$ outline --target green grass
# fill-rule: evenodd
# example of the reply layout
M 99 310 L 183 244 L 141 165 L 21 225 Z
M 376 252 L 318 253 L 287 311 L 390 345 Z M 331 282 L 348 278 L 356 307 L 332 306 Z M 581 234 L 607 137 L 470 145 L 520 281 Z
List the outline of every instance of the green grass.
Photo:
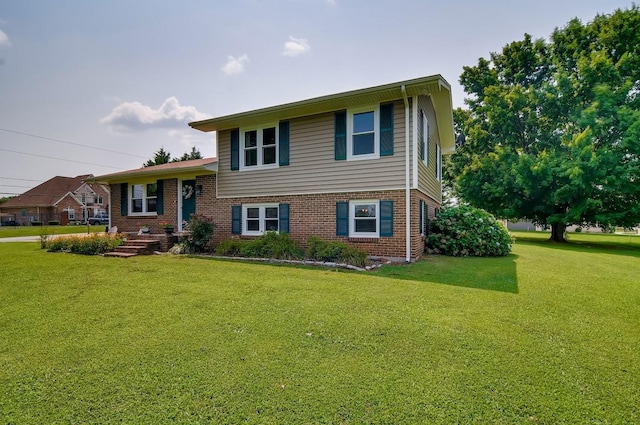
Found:
M 127 260 L 46 253 L 36 243 L 0 244 L 0 418 L 7 423 L 123 423 L 414 424 L 463 423 L 511 424 L 640 423 L 640 251 L 633 249 L 567 245 L 562 247 L 529 241 L 514 244 L 514 254 L 503 258 L 458 258 L 432 257 L 412 265 L 381 268 L 377 273 L 358 273 L 170 256 L 135 257 Z
M 64 234 L 87 233 L 87 225 L 70 225 L 68 226 L 16 226 L 18 227 L 4 226 L 0 227 L 0 238 L 28 236 L 39 236 L 42 234 L 53 235 Z M 104 232 L 106 226 L 102 225 L 94 225 L 90 227 L 90 233 Z
M 577 246 L 601 248 L 605 248 L 610 250 L 627 249 L 640 249 L 640 235 L 634 234 L 627 234 L 623 235 L 619 234 L 597 233 L 568 233 L 566 237 L 568 243 L 567 247 Z M 550 238 L 550 233 L 546 232 L 521 231 L 509 232 L 516 237 L 516 241 L 521 243 L 526 242 L 545 242 Z M 551 243 L 546 246 L 551 246 L 555 243 Z

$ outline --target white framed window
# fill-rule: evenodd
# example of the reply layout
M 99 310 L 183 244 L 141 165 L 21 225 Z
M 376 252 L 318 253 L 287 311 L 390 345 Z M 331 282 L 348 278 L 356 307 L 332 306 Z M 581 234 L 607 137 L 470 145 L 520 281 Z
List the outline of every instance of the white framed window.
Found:
M 242 215 L 243 219 L 242 228 L 242 234 L 250 236 L 259 236 L 269 231 L 279 231 L 279 204 L 246 204 L 242 205 Z
M 441 182 L 442 176 L 442 165 L 441 150 L 439 145 L 436 145 L 436 162 L 437 160 L 436 167 L 436 179 Z
M 380 154 L 379 149 L 379 140 L 380 136 L 379 127 L 379 105 L 367 107 L 347 110 L 347 160 L 370 159 L 374 159 L 379 158 Z
M 130 198 L 129 203 L 131 215 L 157 214 L 157 197 L 158 193 L 157 182 L 141 184 L 131 184 L 129 194 Z
M 358 200 L 358 201 L 349 201 L 349 222 L 350 220 L 349 233 L 349 237 L 379 237 L 380 221 L 379 204 L 379 200 Z
M 278 167 L 278 144 L 279 140 L 278 127 L 275 123 L 271 125 L 244 129 L 241 132 L 241 144 L 240 169 L 249 169 Z
M 75 220 L 75 210 L 72 208 L 66 208 L 62 211 L 66 211 L 68 214 L 68 219 L 71 220 Z

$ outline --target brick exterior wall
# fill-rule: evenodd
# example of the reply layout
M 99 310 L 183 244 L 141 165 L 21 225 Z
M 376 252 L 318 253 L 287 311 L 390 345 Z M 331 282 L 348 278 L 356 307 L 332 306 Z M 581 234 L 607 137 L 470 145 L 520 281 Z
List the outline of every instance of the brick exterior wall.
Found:
M 8 219 L 10 215 L 12 221 L 15 217 L 15 220 L 18 225 L 29 225 L 31 221 L 41 221 L 46 224 L 50 220 L 59 220 L 60 216 L 54 207 L 27 207 L 21 208 L 2 208 L 3 220 Z M 24 216 L 22 215 L 24 210 Z
M 430 221 L 435 218 L 436 209 L 441 207 L 439 203 L 418 190 L 411 190 L 411 209 L 412 213 L 411 222 L 411 237 L 412 243 L 411 248 L 411 254 L 412 258 L 420 258 L 424 253 L 426 244 L 420 227 L 420 199 L 428 205 L 428 217 Z
M 119 232 L 133 233 L 137 233 L 142 225 L 148 226 L 151 234 L 164 234 L 164 229 L 161 227 L 160 222 L 167 222 L 173 224 L 175 229 L 178 230 L 178 204 L 177 200 L 178 179 L 167 179 L 163 181 L 164 190 L 163 197 L 164 209 L 163 213 L 156 216 L 122 216 L 121 211 L 122 200 L 120 198 L 120 184 L 110 184 L 112 209 L 111 212 L 111 226 L 117 226 Z
M 326 240 L 342 241 L 364 249 L 370 256 L 400 260 L 404 260 L 406 252 L 405 243 L 405 190 L 300 195 L 278 196 L 264 196 L 233 198 L 216 198 L 216 175 L 196 176 L 196 185 L 202 185 L 202 191 L 196 198 L 196 213 L 211 218 L 214 224 L 214 246 L 224 240 L 234 238 L 251 239 L 247 236 L 233 235 L 231 231 L 232 219 L 232 206 L 246 204 L 289 203 L 290 223 L 290 236 L 304 248 L 310 236 L 317 236 Z M 355 238 L 336 236 L 336 202 L 353 200 L 393 200 L 393 236 L 376 238 Z M 153 217 L 122 217 L 120 213 L 120 185 L 111 185 L 112 201 L 112 224 L 118 226 L 119 231 L 136 233 L 141 223 L 149 226 L 152 234 L 162 232 L 159 222 L 166 221 L 177 224 L 178 208 L 177 197 L 178 179 L 166 179 L 164 183 L 164 214 Z M 411 258 L 416 259 L 421 257 L 424 251 L 424 242 L 419 225 L 419 204 L 420 198 L 429 205 L 429 217 L 433 218 L 439 203 L 416 190 L 411 190 Z

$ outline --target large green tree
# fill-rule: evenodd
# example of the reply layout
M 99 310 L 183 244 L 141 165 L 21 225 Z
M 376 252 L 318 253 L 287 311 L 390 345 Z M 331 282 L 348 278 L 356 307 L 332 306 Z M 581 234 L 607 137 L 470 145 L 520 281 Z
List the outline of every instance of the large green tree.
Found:
M 555 30 L 549 40 L 534 40 L 528 35 L 505 46 L 501 52 L 491 54 L 489 59 L 481 58 L 476 66 L 464 67 L 460 81 L 469 97 L 465 101 L 469 109 L 455 111 L 456 124 L 467 138 L 449 161 L 447 172 L 456 195 L 463 200 L 503 218 L 526 219 L 552 227 L 552 240 L 563 241 L 566 224 L 631 227 L 640 223 L 640 10 L 635 5 L 630 9 L 618 10 L 609 15 L 599 15 L 585 25 L 575 18 L 564 27 Z

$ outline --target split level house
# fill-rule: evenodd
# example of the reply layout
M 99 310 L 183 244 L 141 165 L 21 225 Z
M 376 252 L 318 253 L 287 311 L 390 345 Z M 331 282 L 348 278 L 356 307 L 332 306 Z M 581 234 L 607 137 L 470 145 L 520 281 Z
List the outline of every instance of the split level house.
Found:
M 57 222 L 62 225 L 77 222 L 84 222 L 90 218 L 106 215 L 109 208 L 109 195 L 107 187 L 96 183 L 86 183 L 85 179 L 91 179 L 94 175 L 89 174 L 72 177 L 56 176 L 29 190 L 0 204 L 0 213 L 3 223 L 8 223 L 20 225 L 28 225 L 33 222 L 46 224 L 50 222 Z
M 179 231 L 193 212 L 210 217 L 214 224 L 214 244 L 229 238 L 253 238 L 270 231 L 286 232 L 303 246 L 311 235 L 327 240 L 343 241 L 365 249 L 370 256 L 411 261 L 422 255 L 428 220 L 434 216 L 441 204 L 441 156 L 454 151 L 451 87 L 440 75 L 436 75 L 336 94 L 189 123 L 194 130 L 217 133 L 217 154 L 215 158 L 178 162 L 96 177 L 93 181 L 109 184 L 111 190 L 112 224 L 126 231 L 137 231 L 139 224 L 146 224 L 159 233 L 159 221 L 170 221 Z

